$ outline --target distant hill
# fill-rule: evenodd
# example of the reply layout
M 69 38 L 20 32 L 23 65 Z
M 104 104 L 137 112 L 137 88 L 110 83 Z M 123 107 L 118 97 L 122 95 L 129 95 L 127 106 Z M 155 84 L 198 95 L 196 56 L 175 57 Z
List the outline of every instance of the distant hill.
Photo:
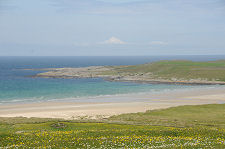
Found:
M 172 61 L 160 61 L 158 62 L 139 65 L 127 66 L 122 66 L 115 69 L 118 73 L 123 73 L 127 72 L 132 74 L 137 73 L 144 73 L 142 74 L 151 73 L 155 77 L 153 78 L 158 78 L 171 80 L 176 79 L 186 80 L 195 79 L 203 79 L 209 81 L 225 81 L 225 60 L 216 61 L 202 62 L 197 62 L 181 60 L 176 60 Z

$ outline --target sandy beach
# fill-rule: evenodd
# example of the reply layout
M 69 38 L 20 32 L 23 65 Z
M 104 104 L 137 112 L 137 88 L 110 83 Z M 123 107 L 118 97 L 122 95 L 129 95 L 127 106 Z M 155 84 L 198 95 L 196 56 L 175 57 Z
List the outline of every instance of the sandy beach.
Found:
M 218 104 L 225 103 L 225 87 L 220 87 L 216 88 L 205 88 L 182 90 L 171 91 L 156 93 L 144 93 L 136 94 L 116 95 L 106 96 L 92 97 L 99 101 L 98 103 L 92 101 L 91 97 L 89 97 L 89 102 L 84 103 L 80 102 L 68 101 L 46 102 L 36 103 L 18 104 L 14 104 L 0 105 L 0 117 L 29 117 L 52 118 L 77 119 L 83 117 L 92 118 L 92 119 L 109 117 L 110 116 L 124 113 L 128 113 L 145 112 L 146 110 L 150 110 L 159 109 L 177 106 L 184 105 L 189 105 L 212 104 Z M 103 102 L 107 98 L 115 102 Z

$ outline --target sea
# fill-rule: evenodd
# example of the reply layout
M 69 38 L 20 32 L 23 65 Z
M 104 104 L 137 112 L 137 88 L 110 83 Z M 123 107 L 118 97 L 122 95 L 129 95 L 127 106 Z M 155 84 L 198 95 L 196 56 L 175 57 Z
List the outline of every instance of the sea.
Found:
M 114 82 L 106 81 L 100 78 L 76 78 L 72 79 L 50 78 L 33 78 L 27 77 L 41 72 L 43 71 L 25 70 L 27 69 L 50 68 L 77 67 L 81 67 L 102 65 L 132 65 L 141 64 L 163 60 L 181 60 L 204 61 L 208 61 L 225 59 L 225 55 L 191 55 L 185 56 L 180 55 L 178 56 L 100 56 L 90 57 L 86 56 L 48 57 L 47 56 L 43 57 L 38 56 L 36 57 L 12 57 L 4 56 L 0 57 L 0 104 L 27 103 L 57 101 L 66 101 L 68 100 L 76 102 L 87 102 L 87 98 L 92 98 L 97 100 L 91 100 L 94 102 L 98 102 L 98 96 L 106 96 L 105 100 L 107 103 L 107 96 L 113 95 L 130 94 L 150 92 L 152 93 L 169 91 L 174 90 L 189 89 L 213 87 L 218 87 L 216 86 L 186 85 L 151 84 L 143 83 Z

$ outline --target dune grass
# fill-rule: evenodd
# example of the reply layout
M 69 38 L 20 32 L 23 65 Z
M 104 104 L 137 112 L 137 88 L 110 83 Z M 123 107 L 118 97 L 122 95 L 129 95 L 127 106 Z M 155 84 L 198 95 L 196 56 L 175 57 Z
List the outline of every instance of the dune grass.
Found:
M 79 121 L 65 121 L 57 119 L 42 119 L 34 118 L 30 119 L 24 118 L 17 118 L 12 121 L 13 118 L 0 118 L 0 148 L 62 148 L 191 148 L 225 148 L 225 104 L 217 105 L 183 106 L 160 110 L 148 111 L 144 113 L 128 114 L 124 114 L 110 117 L 108 120 L 95 122 Z

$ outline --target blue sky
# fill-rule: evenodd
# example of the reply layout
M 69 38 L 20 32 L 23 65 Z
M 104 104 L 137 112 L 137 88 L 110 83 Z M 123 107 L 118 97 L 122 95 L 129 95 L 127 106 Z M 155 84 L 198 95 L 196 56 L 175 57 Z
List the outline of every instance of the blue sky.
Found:
M 205 54 L 210 55 L 225 54 L 225 0 L 0 0 L 0 56 L 92 56 L 143 55 L 200 55 Z

